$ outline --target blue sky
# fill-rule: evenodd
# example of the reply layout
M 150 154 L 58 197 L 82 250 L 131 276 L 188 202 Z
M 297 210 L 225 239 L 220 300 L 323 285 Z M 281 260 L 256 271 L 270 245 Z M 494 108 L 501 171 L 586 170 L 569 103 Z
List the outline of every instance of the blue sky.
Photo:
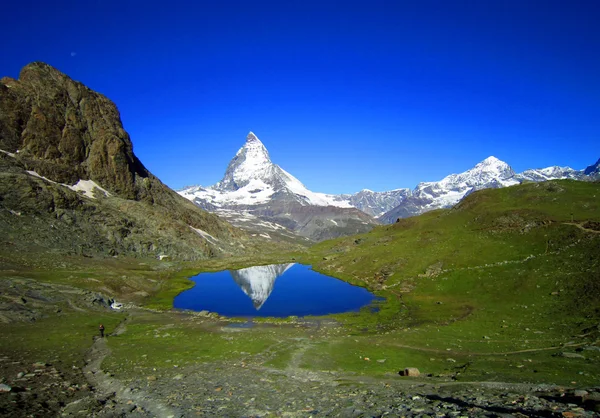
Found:
M 218 181 L 250 130 L 268 147 L 272 160 L 315 191 L 334 193 L 414 187 L 418 182 L 438 180 L 450 173 L 464 171 L 491 154 L 509 163 L 515 170 L 564 164 L 578 169 L 594 163 L 600 156 L 600 0 L 353 1 L 139 1 L 127 0 L 11 1 L 2 5 L 0 76 L 17 77 L 21 67 L 32 61 L 45 61 L 116 102 L 126 130 L 130 133 L 136 154 L 151 171 L 174 189 L 190 184 L 210 185 Z

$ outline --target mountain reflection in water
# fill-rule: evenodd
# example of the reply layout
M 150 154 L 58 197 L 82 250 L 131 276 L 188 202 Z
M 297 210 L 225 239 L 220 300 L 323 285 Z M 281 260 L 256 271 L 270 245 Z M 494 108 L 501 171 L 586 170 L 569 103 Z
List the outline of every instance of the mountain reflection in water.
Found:
M 238 270 L 230 270 L 231 275 L 235 282 L 238 284 L 245 294 L 249 296 L 256 310 L 260 309 L 273 291 L 275 280 L 290 268 L 296 263 L 289 263 L 287 264 L 282 264 L 250 267 Z
M 307 265 L 289 263 L 285 264 L 252 267 L 239 270 L 227 270 L 209 273 L 202 273 L 191 279 L 195 282 L 195 286 L 181 293 L 175 297 L 173 304 L 174 308 L 198 311 L 208 311 L 231 317 L 279 317 L 317 315 L 324 315 L 358 310 L 372 303 L 376 298 L 368 290 L 325 275 L 314 271 Z

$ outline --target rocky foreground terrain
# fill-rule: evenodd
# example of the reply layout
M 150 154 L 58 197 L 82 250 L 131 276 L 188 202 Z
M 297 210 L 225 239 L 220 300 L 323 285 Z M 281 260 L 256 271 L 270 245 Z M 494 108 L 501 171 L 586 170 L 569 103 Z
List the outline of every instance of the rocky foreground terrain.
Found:
M 176 312 L 158 313 L 127 305 L 124 312 L 111 311 L 108 305 L 111 301 L 100 293 L 20 279 L 2 281 L 2 307 L 5 322 L 16 324 L 34 319 L 38 321 L 74 312 L 99 317 L 113 316 L 115 325 L 107 328 L 107 337 L 101 338 L 92 334 L 85 336 L 87 349 L 60 356 L 50 350 L 43 353 L 19 349 L 20 333 L 1 336 L 0 371 L 0 415 L 8 416 L 118 417 L 122 416 L 157 417 L 229 416 L 236 417 L 372 417 L 395 416 L 418 417 L 585 417 L 600 416 L 600 387 L 584 388 L 539 384 L 509 384 L 498 382 L 479 382 L 457 381 L 459 372 L 449 375 L 436 375 L 422 371 L 419 377 L 404 377 L 396 373 L 403 367 L 386 359 L 363 359 L 381 364 L 390 361 L 389 372 L 379 378 L 342 370 L 320 370 L 305 364 L 308 352 L 332 335 L 344 331 L 342 325 L 332 320 L 297 320 L 283 324 L 268 323 L 247 325 L 229 321 L 214 315 Z M 132 328 L 155 320 L 160 315 L 163 325 L 152 330 L 156 339 L 164 338 L 191 324 L 200 332 L 224 341 L 251 337 L 252 333 L 276 332 L 277 336 L 272 344 L 253 352 L 238 351 L 233 357 L 178 364 L 176 358 L 165 360 L 166 366 L 152 367 L 154 359 L 142 354 L 127 361 L 147 364 L 131 372 L 121 363 L 112 361 L 115 350 L 135 337 Z M 283 352 L 289 353 L 284 363 L 273 364 L 273 359 Z

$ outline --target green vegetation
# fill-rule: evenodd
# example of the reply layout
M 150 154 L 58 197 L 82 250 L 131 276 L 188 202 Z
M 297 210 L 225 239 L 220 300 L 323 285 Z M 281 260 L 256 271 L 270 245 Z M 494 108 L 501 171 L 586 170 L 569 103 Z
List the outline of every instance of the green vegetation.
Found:
M 49 362 L 55 365 L 59 363 L 69 368 L 72 366 L 83 367 L 85 351 L 89 350 L 93 337 L 99 335 L 98 327 L 100 323 L 104 324 L 107 334 L 112 332 L 125 315 L 118 313 L 84 312 L 59 313 L 25 325 L 19 323 L 3 324 L 0 336 L 0 345 L 3 353 L 18 359 L 27 358 L 33 361 Z
M 416 367 L 435 378 L 471 381 L 546 382 L 579 386 L 594 385 L 600 378 L 599 324 L 600 311 L 600 183 L 553 181 L 473 193 L 453 209 L 437 211 L 376 228 L 368 234 L 322 242 L 303 252 L 216 259 L 201 262 L 179 263 L 133 258 L 36 258 L 23 268 L 25 255 L 4 256 L 4 277 L 29 277 L 45 283 L 62 284 L 107 294 L 154 310 L 134 310 L 129 313 L 124 333 L 107 339 L 111 352 L 102 366 L 120 378 L 148 374 L 173 372 L 174 366 L 185 367 L 206 363 L 236 367 L 247 365 L 297 371 L 327 371 L 340 374 L 364 374 L 376 377 L 389 376 L 406 367 Z M 200 272 L 292 261 L 310 264 L 319 271 L 368 288 L 386 300 L 379 302 L 377 311 L 365 307 L 361 312 L 302 319 L 257 319 L 252 328 L 234 328 L 227 326 L 236 320 L 169 312 L 174 296 L 191 285 L 189 277 Z M 74 362 L 82 357 L 100 320 L 111 330 L 124 315 L 105 311 L 51 315 L 32 324 L 15 323 L 3 325 L 2 348 L 27 351 L 32 357 L 64 357 Z
M 303 260 L 312 264 L 318 270 L 370 288 L 387 299 L 378 313 L 337 315 L 355 335 L 376 334 L 380 350 L 372 346 L 373 335 L 364 340 L 366 357 L 396 357 L 402 363 L 415 365 L 433 373 L 454 369 L 449 364 L 465 366 L 461 374 L 468 378 L 524 380 L 524 370 L 536 369 L 526 380 L 567 382 L 598 377 L 599 367 L 594 354 L 586 351 L 586 361 L 550 356 L 561 351 L 574 351 L 580 346 L 594 343 L 599 337 L 597 325 L 600 317 L 600 235 L 597 230 L 600 219 L 600 185 L 596 183 L 553 181 L 474 193 L 452 209 L 432 212 L 391 225 L 379 227 L 367 234 L 317 244 Z M 381 365 L 374 367 L 355 355 L 340 353 L 358 352 L 362 339 L 328 348 L 337 354 L 332 365 L 358 371 L 384 369 Z M 395 356 L 385 352 L 393 347 L 402 347 Z M 522 361 L 538 359 L 536 367 Z M 512 363 L 520 367 L 511 372 Z
M 177 368 L 205 362 L 234 358 L 238 357 L 242 358 L 253 355 L 264 350 L 274 343 L 273 336 L 263 333 L 246 338 L 235 338 L 234 333 L 221 332 L 221 328 L 210 322 L 200 321 L 183 321 L 168 314 L 157 315 L 150 313 L 137 315 L 127 323 L 126 334 L 110 338 L 109 342 L 112 352 L 111 356 L 103 365 L 110 371 L 122 376 L 129 376 L 133 373 L 151 373 L 157 369 L 164 368 Z

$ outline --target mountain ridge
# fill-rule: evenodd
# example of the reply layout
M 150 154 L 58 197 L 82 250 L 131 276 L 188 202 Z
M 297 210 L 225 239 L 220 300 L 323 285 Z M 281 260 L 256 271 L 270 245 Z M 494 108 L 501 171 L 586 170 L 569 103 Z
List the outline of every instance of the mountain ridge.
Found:
M 250 132 L 247 137 L 246 143 L 236 154 L 229 164 L 223 179 L 213 186 L 190 186 L 177 191 L 206 210 L 217 211 L 224 209 L 236 209 L 244 211 L 252 211 L 256 206 L 285 196 L 303 206 L 328 206 L 342 208 L 355 208 L 383 223 L 391 223 L 401 218 L 417 215 L 432 210 L 452 206 L 474 191 L 484 188 L 494 188 L 505 187 L 530 181 L 534 182 L 568 178 L 580 180 L 591 178 L 597 173 L 600 161 L 584 170 L 575 170 L 569 167 L 552 166 L 540 169 L 528 169 L 521 173 L 517 173 L 505 162 L 493 156 L 488 157 L 462 173 L 451 174 L 438 181 L 421 182 L 412 189 L 400 188 L 388 191 L 377 192 L 367 189 L 351 194 L 330 194 L 313 192 L 307 189 L 298 179 L 275 164 L 271 162 L 267 149 L 254 133 Z M 250 165 L 246 156 L 254 156 Z M 592 177 L 584 173 L 587 169 Z
M 118 109 L 112 101 L 42 61 L 25 65 L 17 79 L 5 77 L 0 80 L 0 151 L 0 215 L 2 219 L 3 247 L 18 245 L 26 249 L 35 241 L 37 248 L 53 251 L 63 248 L 66 253 L 107 255 L 162 256 L 186 259 L 200 259 L 222 254 L 240 253 L 249 240 L 247 234 L 215 216 L 199 209 L 170 189 L 148 171 L 134 153 L 131 139 L 123 127 Z

